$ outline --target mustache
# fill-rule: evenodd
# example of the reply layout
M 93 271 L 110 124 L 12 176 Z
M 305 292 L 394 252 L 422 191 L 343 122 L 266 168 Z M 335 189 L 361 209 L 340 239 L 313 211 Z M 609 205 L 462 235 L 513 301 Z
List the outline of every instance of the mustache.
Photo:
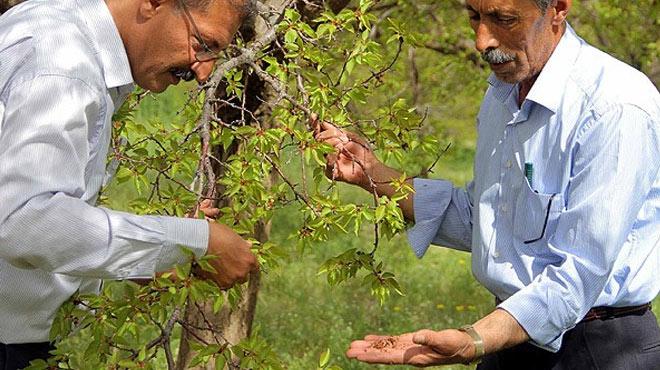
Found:
M 515 60 L 515 55 L 506 53 L 496 48 L 490 48 L 481 54 L 482 59 L 488 63 L 493 64 L 498 64 L 508 62 Z

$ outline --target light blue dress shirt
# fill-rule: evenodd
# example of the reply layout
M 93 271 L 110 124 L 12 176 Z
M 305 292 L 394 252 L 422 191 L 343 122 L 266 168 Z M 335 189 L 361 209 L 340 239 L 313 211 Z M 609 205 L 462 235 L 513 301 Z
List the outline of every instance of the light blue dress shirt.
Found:
M 431 243 L 471 252 L 473 275 L 502 302 L 499 307 L 509 312 L 528 333 L 534 344 L 554 352 L 559 350 L 563 333 L 580 322 L 589 309 L 596 306 L 629 306 L 647 303 L 656 297 L 660 289 L 660 98 L 654 85 L 640 72 L 585 43 L 569 27 L 520 108 L 517 103 L 519 87 L 491 78 L 478 117 L 478 139 L 473 181 L 463 190 L 446 181 L 418 179 L 414 180 L 414 207 L 416 223 L 408 232 L 409 243 L 420 258 Z M 525 162 L 533 165 L 533 176 L 529 182 L 525 175 Z
M 53 318 L 60 305 L 76 291 L 97 291 L 101 277 L 115 279 L 148 277 L 186 259 L 178 245 L 189 247 L 199 256 L 205 253 L 208 241 L 207 221 L 154 216 L 138 216 L 94 206 L 100 188 L 111 176 L 105 170 L 111 131 L 111 116 L 134 86 L 131 71 L 123 44 L 110 12 L 102 0 L 31 0 L 18 5 L 0 17 L 0 343 L 46 342 Z

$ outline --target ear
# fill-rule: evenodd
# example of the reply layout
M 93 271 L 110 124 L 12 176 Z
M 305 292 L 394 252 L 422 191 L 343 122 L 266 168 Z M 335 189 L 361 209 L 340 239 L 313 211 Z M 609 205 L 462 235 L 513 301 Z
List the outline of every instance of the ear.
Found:
M 173 1 L 169 0 L 138 0 L 140 5 L 139 6 L 139 14 L 143 17 L 147 19 L 153 18 L 159 11 L 162 11 L 163 6 Z
M 562 25 L 565 21 L 572 4 L 572 0 L 556 0 L 552 6 L 552 10 L 554 14 L 552 20 L 552 25 L 557 26 Z

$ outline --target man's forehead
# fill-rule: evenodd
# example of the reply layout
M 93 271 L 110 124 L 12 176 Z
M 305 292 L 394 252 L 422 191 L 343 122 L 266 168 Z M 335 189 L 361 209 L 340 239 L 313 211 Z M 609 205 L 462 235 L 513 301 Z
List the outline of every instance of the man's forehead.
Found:
M 243 19 L 243 9 L 237 6 L 238 2 L 234 0 L 233 1 L 225 0 L 214 0 L 203 12 L 199 12 L 197 16 L 200 20 L 200 30 L 204 35 L 212 38 L 223 46 L 230 42 L 241 23 Z
M 496 11 L 520 11 L 530 9 L 530 10 L 536 7 L 533 0 L 466 0 L 466 8 L 469 10 L 488 13 Z
M 223 14 L 229 17 L 233 18 L 237 17 L 241 18 L 244 8 L 242 5 L 242 1 L 238 0 L 214 0 L 207 4 L 204 8 L 196 9 L 191 9 L 191 11 L 199 12 L 200 16 L 209 17 L 209 16 L 218 17 L 219 14 Z
M 237 17 L 241 19 L 245 18 L 252 10 L 252 6 L 253 2 L 250 0 L 212 0 L 200 11 L 206 13 L 210 11 L 218 11 L 230 13 L 232 17 Z

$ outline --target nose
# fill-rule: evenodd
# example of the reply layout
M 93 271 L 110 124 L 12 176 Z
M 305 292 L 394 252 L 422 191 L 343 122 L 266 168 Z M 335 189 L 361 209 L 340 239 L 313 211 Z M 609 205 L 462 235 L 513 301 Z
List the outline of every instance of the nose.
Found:
M 491 48 L 495 48 L 499 47 L 499 43 L 492 33 L 488 27 L 484 22 L 480 22 L 477 27 L 475 31 L 476 35 L 475 45 L 477 50 L 482 53 Z
M 191 69 L 195 73 L 196 79 L 198 83 L 202 83 L 206 81 L 210 76 L 213 70 L 214 65 L 216 60 L 210 60 L 212 61 L 200 62 L 196 62 L 192 64 Z

